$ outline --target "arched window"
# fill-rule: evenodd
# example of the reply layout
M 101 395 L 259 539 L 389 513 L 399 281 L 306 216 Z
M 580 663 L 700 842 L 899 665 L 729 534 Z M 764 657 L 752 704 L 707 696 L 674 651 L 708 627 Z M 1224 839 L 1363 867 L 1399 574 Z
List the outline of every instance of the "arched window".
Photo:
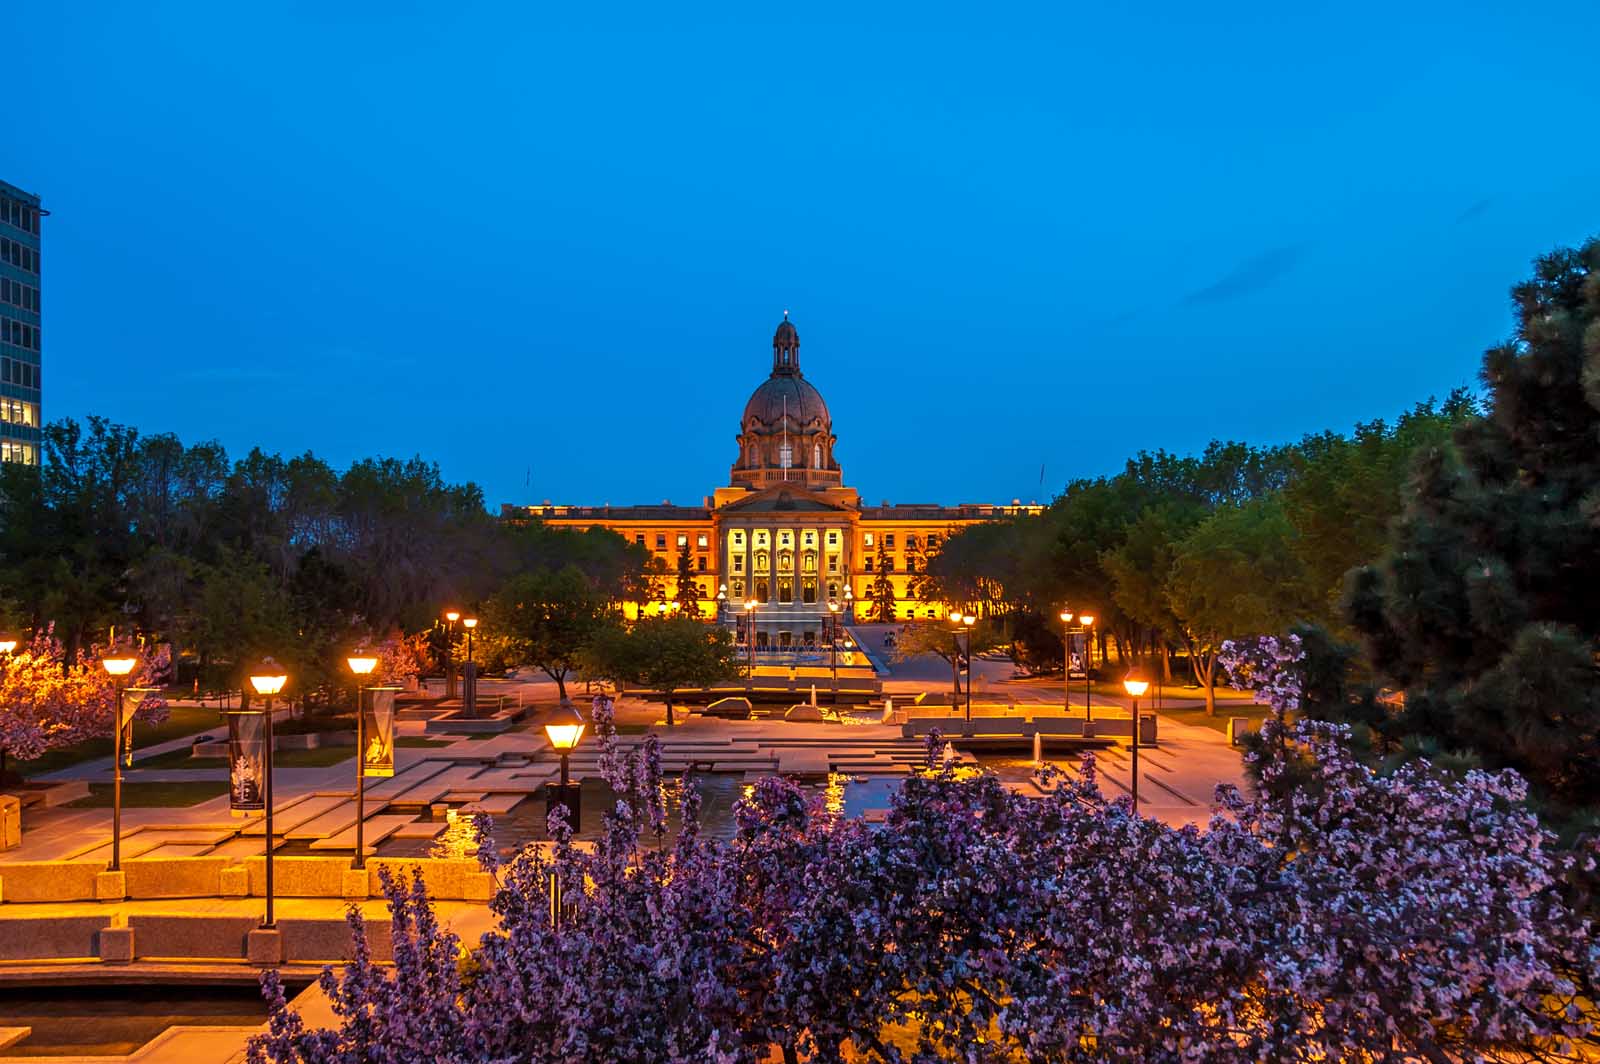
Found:
M 820 445 L 814 442 L 812 456 L 812 467 L 820 469 L 822 466 L 822 453 Z
M 747 467 L 754 468 L 758 466 L 758 449 L 756 444 L 753 442 L 748 445 Z

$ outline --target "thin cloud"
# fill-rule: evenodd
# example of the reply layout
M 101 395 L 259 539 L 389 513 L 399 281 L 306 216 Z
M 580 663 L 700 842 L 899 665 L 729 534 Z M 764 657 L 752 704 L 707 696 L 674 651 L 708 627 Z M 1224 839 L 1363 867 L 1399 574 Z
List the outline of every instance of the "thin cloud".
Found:
M 1182 302 L 1186 304 L 1203 304 L 1224 302 L 1253 294 L 1266 288 L 1291 271 L 1304 256 L 1306 248 L 1304 244 L 1272 249 L 1244 261 L 1216 281 L 1187 295 Z
M 1461 225 L 1482 215 L 1489 209 L 1493 201 L 1486 197 L 1474 203 L 1458 215 L 1454 224 Z

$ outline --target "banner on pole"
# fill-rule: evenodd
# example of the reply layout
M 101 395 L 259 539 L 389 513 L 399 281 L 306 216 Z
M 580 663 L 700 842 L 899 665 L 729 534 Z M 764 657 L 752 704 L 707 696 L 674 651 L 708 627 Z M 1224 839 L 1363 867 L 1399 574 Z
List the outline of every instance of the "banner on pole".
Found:
M 264 810 L 264 786 L 267 754 L 265 740 L 266 714 L 258 711 L 243 712 L 232 711 L 227 714 L 229 730 L 229 787 L 230 809 L 235 812 L 256 812 Z
M 389 777 L 394 775 L 394 731 L 396 698 L 401 689 L 397 687 L 368 688 L 366 701 L 362 708 L 364 748 L 361 752 L 361 773 L 367 777 Z
M 1071 633 L 1071 652 L 1069 656 L 1068 674 L 1069 678 L 1083 678 L 1086 674 L 1085 668 L 1087 659 L 1087 651 L 1086 634 L 1081 632 Z

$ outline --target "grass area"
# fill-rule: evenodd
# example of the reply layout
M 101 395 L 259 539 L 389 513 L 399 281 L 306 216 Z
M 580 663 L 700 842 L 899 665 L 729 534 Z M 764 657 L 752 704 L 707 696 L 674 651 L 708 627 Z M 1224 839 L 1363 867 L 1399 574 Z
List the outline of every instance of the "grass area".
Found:
M 1226 735 L 1229 717 L 1241 717 L 1256 721 L 1263 720 L 1270 711 L 1268 707 L 1253 705 L 1242 705 L 1236 704 L 1226 705 L 1218 704 L 1216 717 L 1208 716 L 1203 705 L 1190 708 L 1176 709 L 1163 708 L 1159 711 L 1162 716 L 1184 724 L 1207 727 Z
M 218 735 L 225 734 L 226 724 L 220 711 L 214 708 L 172 707 L 167 719 L 158 725 L 148 725 L 136 720 L 134 727 L 136 749 L 173 739 L 191 735 L 210 729 L 219 729 Z M 110 757 L 113 752 L 112 739 L 108 736 L 82 742 L 48 752 L 33 761 L 8 762 L 8 770 L 26 777 L 47 773 L 100 757 Z
M 641 735 L 648 734 L 652 729 L 652 725 L 641 723 L 620 723 L 615 725 L 616 732 L 620 735 Z
M 452 745 L 452 740 L 445 740 L 431 739 L 419 736 L 403 736 L 395 739 L 394 743 L 395 747 L 434 748 Z
M 225 779 L 175 782 L 130 782 L 125 780 L 122 786 L 122 803 L 125 808 L 191 806 L 226 793 L 228 784 Z M 110 808 L 113 803 L 113 788 L 111 784 L 91 784 L 89 796 L 67 804 L 72 808 Z
M 276 753 L 273 764 L 279 768 L 322 767 L 337 764 L 355 756 L 355 749 L 351 746 L 331 746 L 306 749 L 281 750 Z M 221 770 L 226 768 L 226 758 L 194 758 L 186 747 L 174 750 L 135 761 L 133 772 L 142 769 L 165 770 L 193 770 L 210 769 Z

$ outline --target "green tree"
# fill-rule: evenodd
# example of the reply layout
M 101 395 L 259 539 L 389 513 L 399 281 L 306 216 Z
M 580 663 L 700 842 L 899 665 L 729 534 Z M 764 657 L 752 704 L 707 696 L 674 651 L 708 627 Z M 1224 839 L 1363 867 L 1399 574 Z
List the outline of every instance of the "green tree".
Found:
M 615 624 L 615 614 L 607 594 L 592 583 L 576 565 L 570 564 L 558 570 L 538 569 L 515 575 L 484 607 L 484 628 L 491 639 L 504 640 L 506 654 L 512 661 L 532 665 L 556 682 L 560 701 L 567 701 L 566 677 L 579 666 L 584 654 L 601 632 Z
M 933 654 L 952 666 L 953 682 L 959 664 L 967 659 L 968 654 L 977 655 L 1002 644 L 1005 640 L 1005 633 L 1002 625 L 991 619 L 980 618 L 973 626 L 963 626 L 959 635 L 948 621 L 924 622 L 907 625 L 898 637 L 893 657 L 897 661 L 904 661 L 926 654 Z
M 684 616 L 699 619 L 701 615 L 700 606 L 701 591 L 688 547 L 686 543 L 678 552 L 675 579 L 675 600 Z
M 1181 544 L 1207 516 L 1196 503 L 1170 502 L 1149 507 L 1127 529 L 1121 544 L 1100 554 L 1101 565 L 1111 579 L 1112 597 L 1121 614 L 1134 624 L 1154 632 L 1164 681 L 1171 681 L 1169 640 L 1185 642 L 1184 625 L 1175 612 L 1169 595 L 1173 570 Z
M 895 620 L 896 595 L 890 570 L 891 560 L 880 543 L 876 556 L 873 579 L 869 585 L 867 594 L 869 619 L 881 623 L 889 623 Z
M 1196 680 L 1204 688 L 1207 714 L 1214 715 L 1217 656 L 1225 639 L 1285 631 L 1302 613 L 1303 574 L 1293 549 L 1293 530 L 1276 495 L 1237 505 L 1224 505 L 1176 544 L 1167 583 L 1167 597 L 1180 639 L 1188 652 Z
M 1568 812 L 1600 805 L 1600 705 L 1594 659 L 1600 640 L 1600 341 L 1600 239 L 1576 249 L 1560 250 L 1537 260 L 1532 278 L 1512 289 L 1517 325 L 1513 339 L 1486 352 L 1481 376 L 1488 391 L 1486 415 L 1458 426 L 1452 447 L 1425 447 L 1418 456 L 1401 517 L 1395 522 L 1382 559 L 1351 574 L 1346 614 L 1381 682 L 1404 690 L 1404 700 L 1374 729 L 1386 749 L 1410 739 L 1425 739 L 1442 749 L 1470 751 L 1491 767 L 1511 766 L 1527 776 L 1546 800 Z
M 591 642 L 585 656 L 584 672 L 591 676 L 660 693 L 666 704 L 668 726 L 675 725 L 674 707 L 678 691 L 708 687 L 740 675 L 741 668 L 731 631 L 719 625 L 709 625 L 693 618 L 676 616 L 641 619 L 629 628 L 613 627 L 602 629 Z

